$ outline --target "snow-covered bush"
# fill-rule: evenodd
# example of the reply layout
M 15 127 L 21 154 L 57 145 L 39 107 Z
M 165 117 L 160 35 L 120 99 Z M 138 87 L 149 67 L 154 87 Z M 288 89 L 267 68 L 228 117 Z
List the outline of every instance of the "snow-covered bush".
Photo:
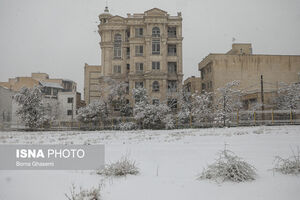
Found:
M 136 102 L 134 108 L 134 117 L 137 122 L 139 122 L 141 127 L 143 128 L 154 129 L 169 128 L 173 126 L 174 126 L 174 121 L 172 117 L 170 115 L 171 110 L 170 107 L 165 104 L 160 103 L 156 104 L 151 104 L 148 102 L 148 98 L 147 94 L 146 89 L 143 88 L 133 89 L 133 94 L 135 98 Z
M 100 100 L 96 101 L 93 101 L 88 105 L 85 107 L 83 107 L 78 110 L 78 114 L 77 119 L 82 122 L 86 123 L 95 122 L 103 121 L 108 115 L 107 105 L 104 101 Z
M 207 169 L 204 169 L 202 173 L 199 175 L 198 179 L 211 179 L 217 182 L 231 181 L 236 182 L 243 182 L 247 181 L 254 180 L 256 175 L 256 170 L 253 166 L 248 163 L 244 161 L 233 153 L 225 148 L 224 150 L 219 153 L 219 158 L 212 164 L 207 167 Z
M 289 174 L 296 175 L 300 174 L 300 151 L 298 146 L 297 151 L 297 153 L 295 153 L 292 149 L 293 154 L 294 155 L 288 158 L 283 158 L 279 156 L 277 156 L 275 158 L 275 166 L 273 170 L 284 174 Z
M 280 109 L 296 109 L 297 107 L 297 103 L 300 99 L 300 84 L 298 83 L 294 83 L 290 84 L 280 83 L 280 87 L 278 91 L 278 96 L 276 100 L 277 108 Z
M 101 192 L 102 185 L 100 183 L 99 186 L 97 188 L 85 189 L 79 188 L 79 191 L 76 191 L 76 187 L 73 183 L 71 190 L 70 191 L 70 196 L 66 194 L 65 195 L 68 200 L 99 200 L 103 199 L 101 197 L 100 191 Z
M 103 169 L 97 172 L 97 174 L 108 176 L 121 176 L 132 175 L 136 175 L 139 173 L 139 169 L 136 165 L 135 161 L 129 160 L 129 158 L 127 156 L 123 156 L 122 158 L 114 163 L 109 164 Z
M 118 125 L 118 129 L 121 130 L 133 130 L 137 129 L 137 127 L 136 123 L 132 122 L 122 122 Z
M 14 96 L 14 100 L 18 103 L 19 107 L 16 112 L 17 114 L 20 118 L 25 124 L 27 126 L 32 129 L 41 127 L 45 125 L 47 125 L 51 118 L 51 116 L 49 116 L 49 110 L 47 106 L 43 105 L 42 98 L 43 97 L 42 92 L 40 87 L 36 87 L 32 88 L 23 88 L 15 95 Z

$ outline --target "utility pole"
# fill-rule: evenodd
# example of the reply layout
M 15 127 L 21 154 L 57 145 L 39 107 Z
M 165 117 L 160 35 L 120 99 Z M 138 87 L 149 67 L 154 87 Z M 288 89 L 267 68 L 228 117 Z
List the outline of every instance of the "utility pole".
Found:
M 223 125 L 225 128 L 226 124 L 226 98 L 224 93 L 223 99 L 224 103 L 223 101 L 223 113 L 224 111 L 223 116 Z
M 263 75 L 261 75 L 261 100 L 262 106 L 261 104 L 262 116 L 262 121 L 264 121 L 264 95 L 263 80 Z

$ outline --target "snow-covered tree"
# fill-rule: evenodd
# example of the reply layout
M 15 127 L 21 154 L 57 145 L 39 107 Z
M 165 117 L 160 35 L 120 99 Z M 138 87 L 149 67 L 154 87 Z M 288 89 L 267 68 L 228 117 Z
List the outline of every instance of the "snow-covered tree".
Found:
M 297 107 L 297 101 L 299 104 L 300 98 L 300 85 L 299 83 L 295 83 L 289 84 L 281 83 L 281 86 L 278 91 L 278 96 L 276 100 L 277 108 L 280 109 L 296 109 Z
M 193 109 L 192 96 L 190 92 L 184 90 L 180 92 L 180 97 L 178 98 L 179 100 L 180 107 L 179 111 L 177 115 L 178 119 L 181 123 L 188 123 L 190 119 L 191 114 L 193 118 Z
M 105 102 L 101 100 L 96 100 L 98 101 L 93 101 L 88 105 L 85 107 L 80 108 L 78 111 L 78 117 L 77 115 L 78 120 L 85 123 L 96 122 L 102 121 L 105 120 L 108 115 L 108 110 L 107 105 Z
M 225 126 L 226 124 L 230 119 L 230 114 L 240 109 L 242 106 L 240 99 L 242 94 L 241 90 L 236 89 L 240 82 L 235 80 L 226 84 L 225 85 L 224 87 L 220 88 L 218 88 L 217 97 L 218 95 L 217 103 L 216 112 L 217 110 L 216 116 L 216 120 L 219 121 L 223 121 L 223 125 Z
M 32 129 L 41 127 L 49 122 L 51 117 L 49 115 L 48 116 L 49 108 L 44 105 L 43 104 L 42 100 L 43 96 L 40 87 L 36 87 L 32 88 L 23 88 L 14 96 L 14 100 L 16 101 L 19 106 L 19 107 L 16 112 L 17 114 L 20 118 L 25 124 L 27 126 Z
M 133 90 L 133 95 L 135 99 L 134 113 L 134 117 L 140 124 L 143 128 L 149 128 L 153 129 L 166 127 L 164 128 L 172 128 L 174 125 L 174 121 L 170 113 L 171 109 L 165 104 L 150 104 L 148 100 L 148 96 L 145 88 L 138 88 Z
M 192 97 L 192 114 L 196 121 L 199 122 L 211 122 L 213 119 L 213 115 L 212 98 L 212 94 L 207 92 L 205 92 L 201 94 L 194 94 Z
M 115 80 L 110 78 L 107 78 L 103 81 L 108 85 L 105 88 L 104 94 L 106 93 L 107 95 L 107 99 L 105 100 L 111 109 L 115 110 L 116 111 L 120 111 L 121 116 L 128 116 L 132 114 L 132 109 L 129 103 L 129 100 L 125 97 L 127 96 L 129 91 L 128 87 L 128 83 L 120 81 Z

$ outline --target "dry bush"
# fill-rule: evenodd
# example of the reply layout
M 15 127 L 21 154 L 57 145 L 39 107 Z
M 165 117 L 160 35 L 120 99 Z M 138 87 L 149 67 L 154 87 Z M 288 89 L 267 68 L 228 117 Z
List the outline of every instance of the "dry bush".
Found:
M 65 195 L 68 200 L 101 200 L 101 196 L 100 192 L 103 185 L 101 184 L 96 188 L 86 189 L 82 189 L 80 186 L 78 193 L 76 190 L 76 186 L 73 184 L 70 190 L 70 196 L 66 194 Z
M 125 176 L 129 174 L 132 175 L 136 175 L 139 173 L 139 169 L 136 165 L 135 161 L 131 161 L 127 156 L 123 156 L 122 158 L 114 163 L 112 163 L 108 165 L 103 169 L 97 172 L 97 174 L 108 176 Z
M 295 153 L 293 149 L 291 149 L 293 156 L 288 157 L 290 158 L 283 158 L 279 156 L 276 156 L 275 159 L 275 168 L 274 166 L 273 170 L 279 172 L 283 174 L 289 174 L 296 175 L 300 174 L 300 151 L 298 146 L 297 148 L 297 153 Z
M 219 158 L 212 164 L 207 167 L 207 169 L 204 169 L 202 173 L 199 175 L 198 180 L 201 179 L 209 179 L 213 180 L 217 182 L 231 181 L 236 182 L 243 182 L 253 180 L 255 180 L 256 174 L 256 170 L 253 166 L 248 163 L 244 161 L 240 157 L 236 156 L 233 152 L 228 150 L 226 148 L 219 153 Z

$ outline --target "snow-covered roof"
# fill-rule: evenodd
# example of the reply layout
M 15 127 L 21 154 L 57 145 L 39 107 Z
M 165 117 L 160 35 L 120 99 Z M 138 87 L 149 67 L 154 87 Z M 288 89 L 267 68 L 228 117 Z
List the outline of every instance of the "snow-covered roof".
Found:
M 54 88 L 64 89 L 61 85 L 57 83 L 49 82 L 40 81 L 40 82 L 43 87 L 47 87 Z

